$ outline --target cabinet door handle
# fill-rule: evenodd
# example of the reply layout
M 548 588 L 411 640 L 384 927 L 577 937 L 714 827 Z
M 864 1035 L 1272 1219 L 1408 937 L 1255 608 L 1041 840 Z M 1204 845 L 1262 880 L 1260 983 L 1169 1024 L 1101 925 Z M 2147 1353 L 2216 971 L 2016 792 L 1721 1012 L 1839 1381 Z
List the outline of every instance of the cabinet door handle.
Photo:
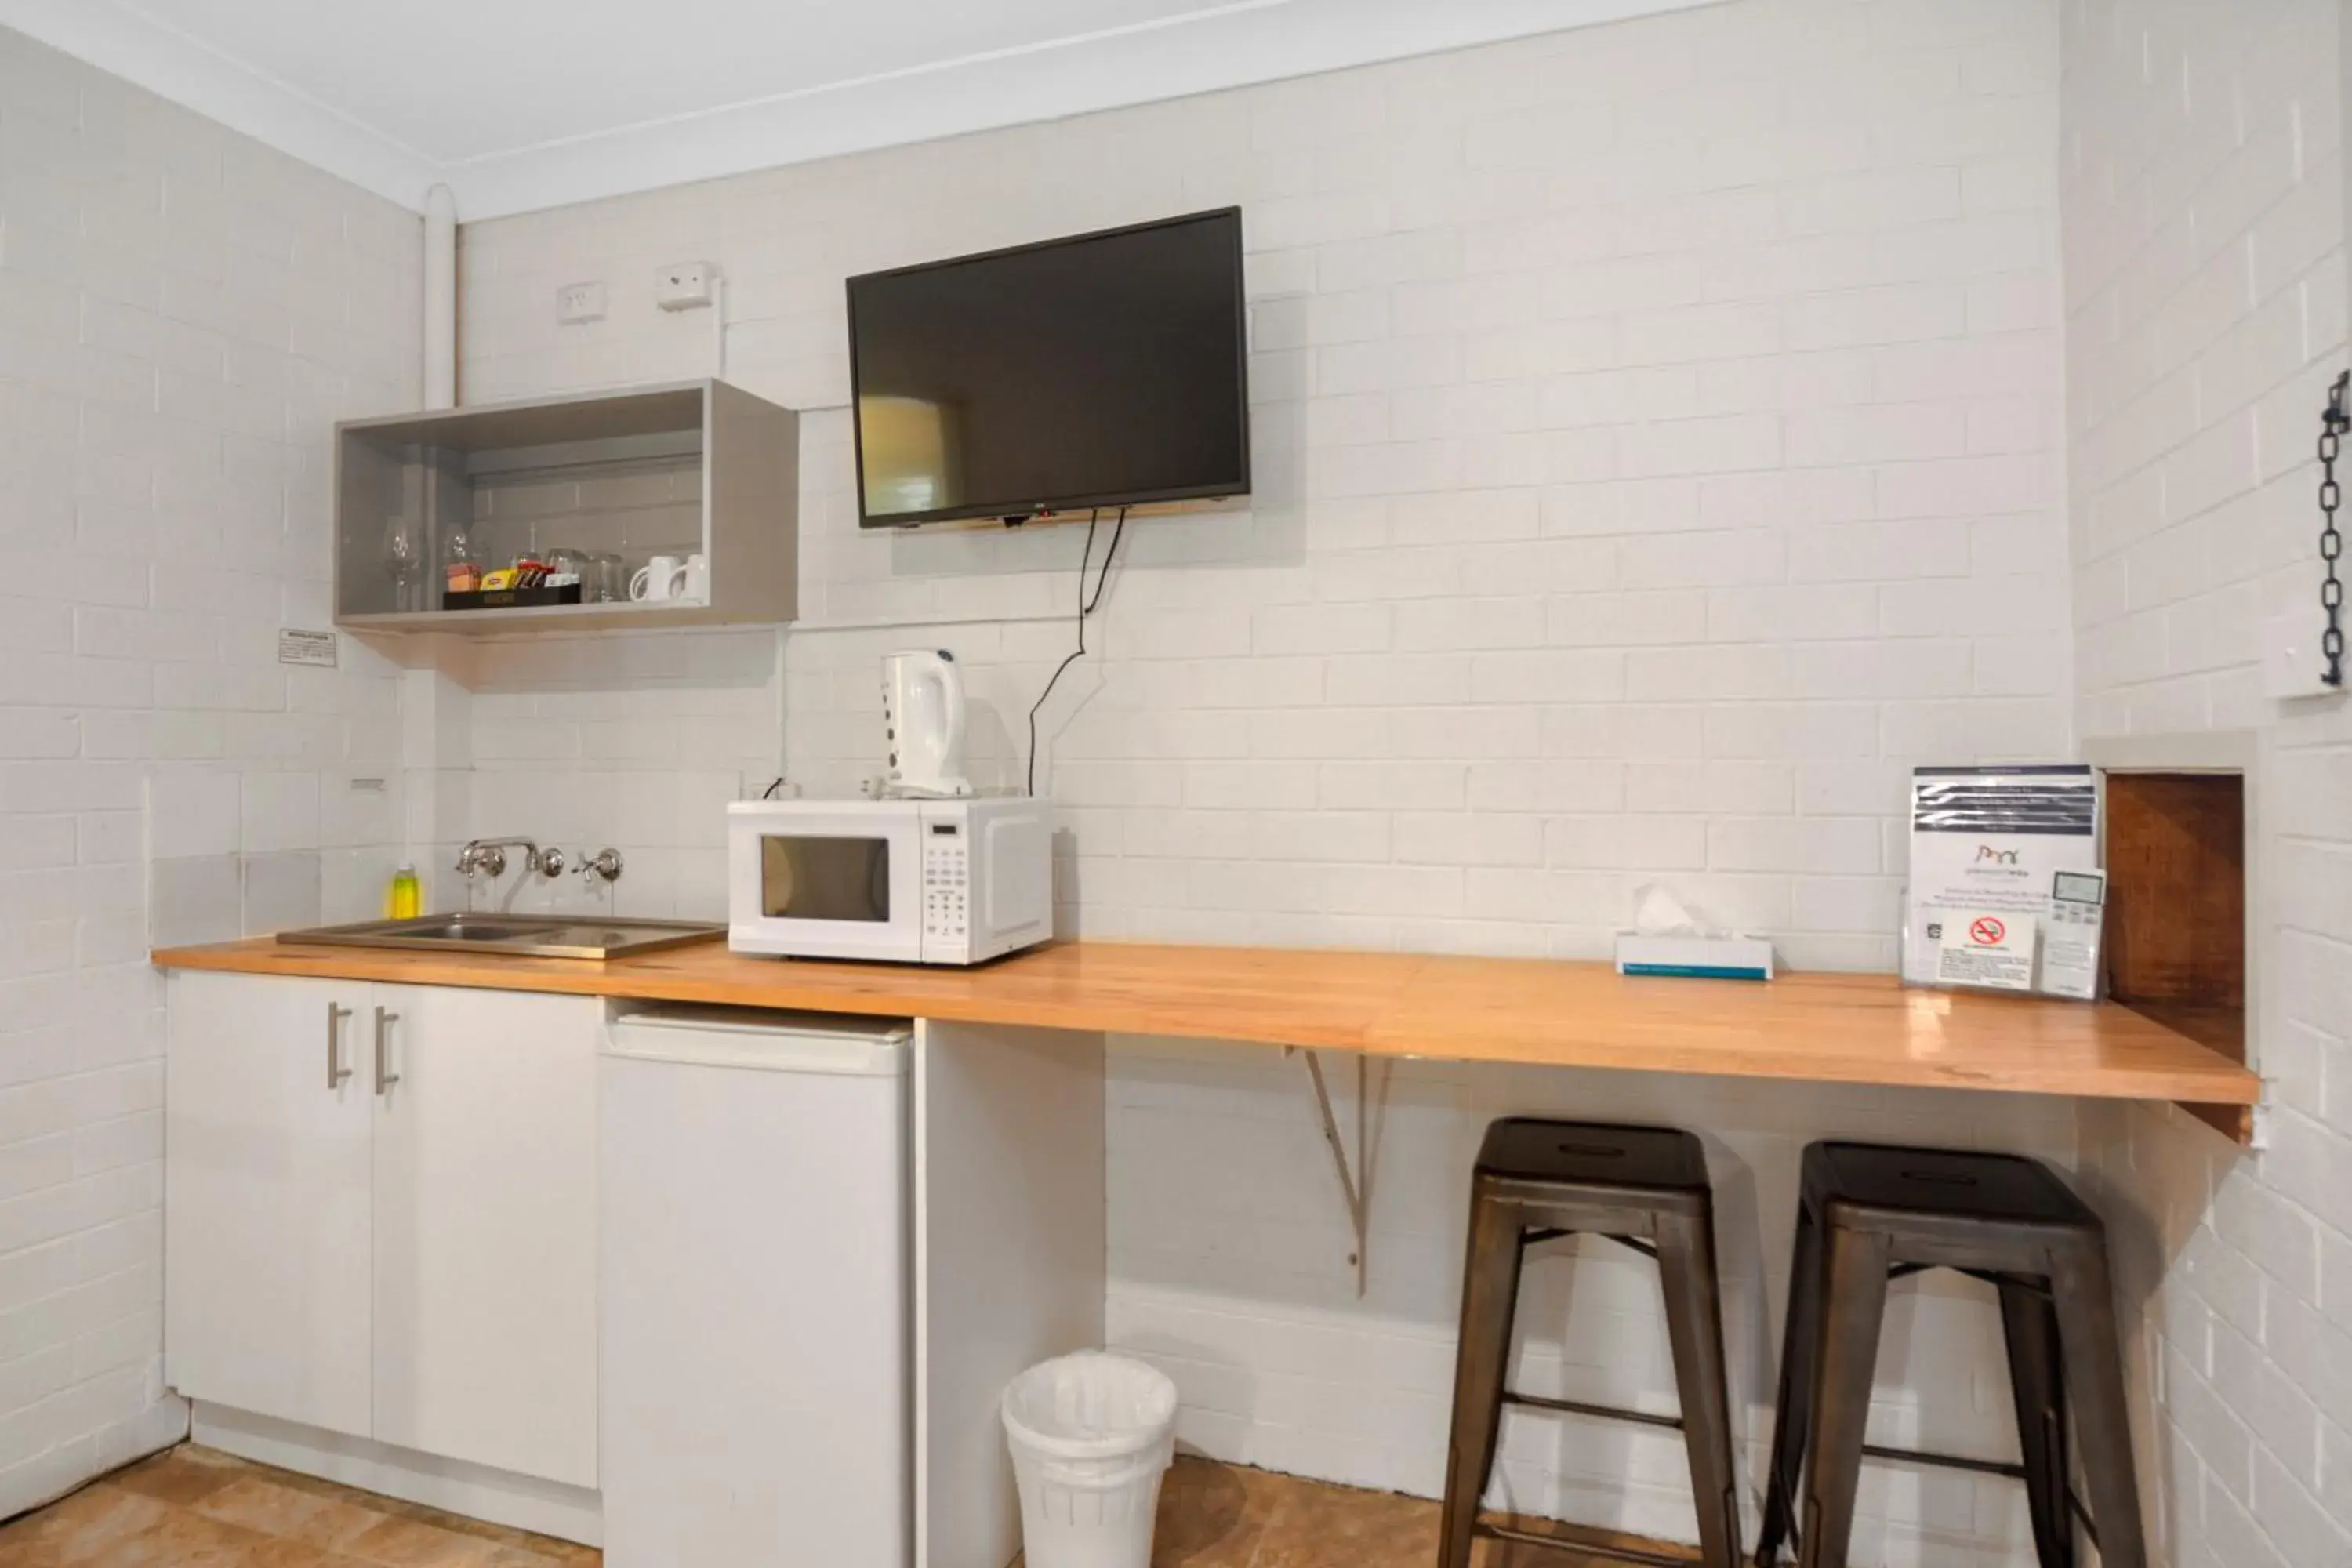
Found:
M 341 1066 L 339 1043 L 340 1023 L 352 1016 L 352 1010 L 330 1001 L 327 1005 L 326 1037 L 327 1086 L 331 1092 L 352 1076 L 352 1069 Z
M 400 1081 L 400 1075 L 388 1071 L 390 1026 L 399 1020 L 399 1016 L 379 1005 L 375 1010 L 374 1047 L 374 1093 L 380 1096 L 386 1095 L 390 1086 Z

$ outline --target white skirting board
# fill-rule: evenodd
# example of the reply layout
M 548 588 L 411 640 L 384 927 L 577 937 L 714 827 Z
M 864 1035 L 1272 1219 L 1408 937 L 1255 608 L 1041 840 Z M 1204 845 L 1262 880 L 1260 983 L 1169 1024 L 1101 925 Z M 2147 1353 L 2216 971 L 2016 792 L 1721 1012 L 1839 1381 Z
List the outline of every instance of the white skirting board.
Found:
M 998 1407 L 1003 1386 L 1031 1363 L 1103 1343 L 1106 1270 L 1104 1047 L 1100 1034 L 919 1021 L 914 1089 L 915 1205 L 914 1415 L 916 1568 L 1004 1568 L 1021 1546 L 1018 1506 Z
M 590 1546 L 602 1546 L 602 1502 L 597 1492 L 415 1452 L 205 1402 L 194 1402 L 190 1436 L 194 1442 L 247 1458 L 447 1511 Z

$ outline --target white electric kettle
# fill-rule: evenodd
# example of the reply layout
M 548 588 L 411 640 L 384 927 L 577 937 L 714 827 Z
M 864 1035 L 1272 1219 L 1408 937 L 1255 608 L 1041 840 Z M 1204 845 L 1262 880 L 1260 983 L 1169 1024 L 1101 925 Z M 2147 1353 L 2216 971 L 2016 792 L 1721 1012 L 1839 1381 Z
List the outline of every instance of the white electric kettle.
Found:
M 901 650 L 884 657 L 884 704 L 888 761 L 884 787 L 892 795 L 930 797 L 961 797 L 974 793 L 962 773 L 966 702 L 960 670 L 950 652 L 942 650 Z

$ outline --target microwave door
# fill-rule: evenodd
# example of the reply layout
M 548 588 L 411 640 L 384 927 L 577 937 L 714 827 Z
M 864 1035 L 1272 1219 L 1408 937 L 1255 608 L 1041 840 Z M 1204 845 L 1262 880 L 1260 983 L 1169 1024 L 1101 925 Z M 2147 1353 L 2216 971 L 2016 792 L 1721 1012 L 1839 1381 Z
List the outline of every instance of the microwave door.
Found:
M 749 872 L 749 899 L 737 901 L 754 912 L 750 924 L 770 950 L 818 957 L 901 959 L 918 957 L 920 935 L 917 845 L 913 835 L 896 825 L 844 825 L 834 829 L 796 823 L 785 829 L 766 823 L 749 827 L 754 854 L 737 856 L 738 875 Z
M 887 925 L 892 917 L 890 839 L 887 837 L 835 837 L 772 834 L 762 835 L 760 913 L 762 918 Z

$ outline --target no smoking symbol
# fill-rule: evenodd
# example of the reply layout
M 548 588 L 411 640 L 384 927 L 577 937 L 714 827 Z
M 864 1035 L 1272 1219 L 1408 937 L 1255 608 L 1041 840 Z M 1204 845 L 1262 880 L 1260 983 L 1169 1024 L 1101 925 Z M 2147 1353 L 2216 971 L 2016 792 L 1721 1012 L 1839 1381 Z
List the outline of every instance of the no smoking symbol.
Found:
M 1979 945 L 1999 945 L 2005 938 L 2005 926 L 1998 920 L 1989 917 L 1982 917 L 1973 921 L 1970 928 L 1970 939 Z

